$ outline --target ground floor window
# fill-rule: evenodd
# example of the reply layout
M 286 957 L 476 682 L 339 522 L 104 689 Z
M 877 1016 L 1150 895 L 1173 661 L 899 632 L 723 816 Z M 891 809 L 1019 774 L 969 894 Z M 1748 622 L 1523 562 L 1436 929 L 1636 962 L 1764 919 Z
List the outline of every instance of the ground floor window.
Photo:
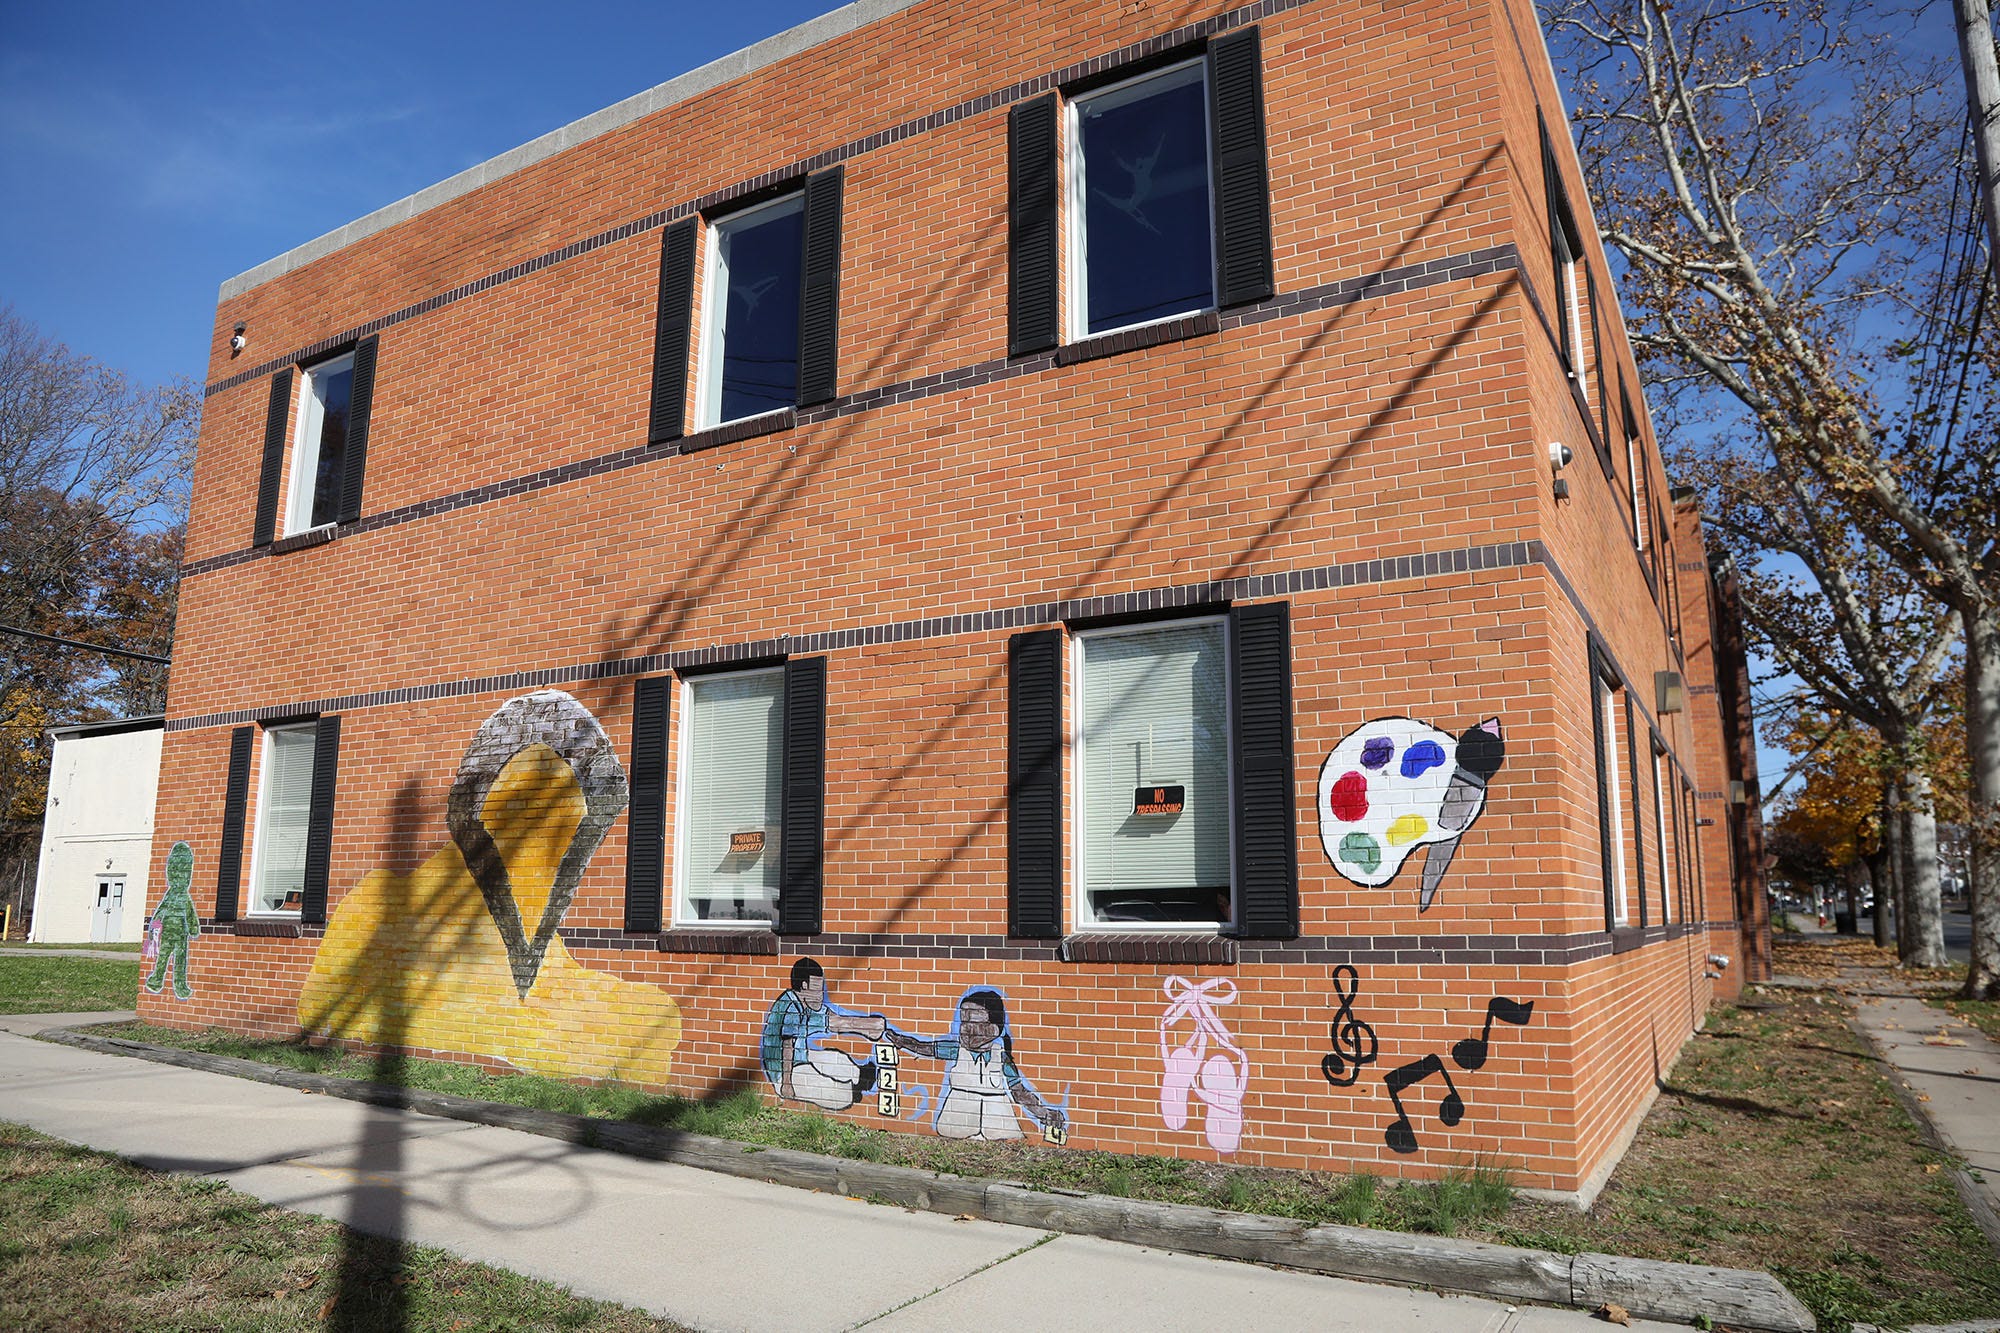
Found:
M 775 924 L 780 881 L 784 780 L 782 743 L 786 694 L 784 669 L 775 668 L 692 679 L 684 684 L 677 867 L 677 919 L 687 924 L 717 921 Z
M 1232 921 L 1229 693 L 1226 620 L 1219 618 L 1078 632 L 1075 649 L 1077 846 L 1080 923 L 1087 925 L 1136 923 L 1212 926 Z
M 253 893 L 250 909 L 253 913 L 298 912 L 303 904 L 308 830 L 312 808 L 313 773 L 317 739 L 317 723 L 269 728 L 265 733 L 261 783 L 255 830 Z

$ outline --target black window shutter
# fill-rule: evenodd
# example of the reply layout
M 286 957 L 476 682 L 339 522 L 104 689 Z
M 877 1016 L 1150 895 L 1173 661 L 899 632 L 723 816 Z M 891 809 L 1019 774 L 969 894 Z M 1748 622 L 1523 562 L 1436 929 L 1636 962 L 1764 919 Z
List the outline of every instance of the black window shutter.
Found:
M 687 368 L 692 317 L 697 221 L 691 217 L 667 228 L 663 236 L 659 278 L 648 441 L 659 443 L 680 438 L 684 433 Z
M 1641 788 L 1642 768 L 1633 701 L 1629 693 L 1624 698 L 1624 717 L 1631 786 L 1630 814 L 1635 853 L 1635 870 L 1634 885 L 1638 906 L 1638 925 L 1643 928 L 1650 924 L 1646 888 L 1646 864 L 1644 852 Z
M 340 716 L 320 717 L 316 727 L 311 793 L 302 888 L 301 922 L 305 924 L 324 924 L 326 920 L 330 856 L 341 725 Z
M 343 524 L 360 519 L 370 419 L 375 379 L 379 336 L 371 336 L 360 341 L 355 348 L 351 381 L 341 503 L 337 519 Z
M 803 240 L 798 401 L 803 406 L 833 399 L 836 389 L 844 169 L 837 167 L 809 176 L 804 188 Z
M 1592 343 L 1592 388 L 1598 397 L 1600 435 L 1606 448 L 1610 448 L 1609 421 L 1610 398 L 1604 378 L 1603 338 L 1598 305 L 1598 289 L 1593 268 L 1579 260 L 1585 276 L 1586 298 L 1590 308 L 1590 324 Z
M 1233 691 L 1231 701 L 1237 815 L 1232 859 L 1239 931 L 1244 938 L 1291 939 L 1299 934 L 1299 919 L 1288 604 L 1281 602 L 1234 608 L 1229 615 Z
M 1009 112 L 1009 356 L 1020 356 L 1054 347 L 1060 339 L 1059 298 L 1060 249 L 1058 191 L 1060 160 L 1058 99 L 1053 93 L 1017 105 Z
M 1062 935 L 1063 841 L 1062 798 L 1062 633 L 1055 629 L 1012 635 L 1008 652 L 1008 879 L 1009 935 L 1028 938 L 1054 938 Z
M 294 371 L 288 367 L 274 374 L 271 381 L 264 446 L 253 534 L 253 545 L 261 546 L 270 544 L 275 536 L 280 489 L 286 448 Z
M 1274 293 L 1274 281 L 1259 29 L 1252 27 L 1214 39 L 1208 50 L 1213 178 L 1218 238 L 1218 305 L 1227 307 L 1265 299 Z
M 216 899 L 214 919 L 219 922 L 232 922 L 237 920 L 250 761 L 255 728 L 248 726 L 233 728 L 231 735 L 221 837 L 216 878 Z
M 663 913 L 664 851 L 664 803 L 667 760 L 667 733 L 672 678 L 663 676 L 642 679 L 635 683 L 633 735 L 631 756 L 632 794 L 629 817 L 625 891 L 624 930 L 632 932 L 658 932 L 661 928 Z
M 825 657 L 791 658 L 784 666 L 785 698 L 783 735 L 782 858 L 778 929 L 779 933 L 813 935 L 821 932 L 825 744 L 826 661 Z

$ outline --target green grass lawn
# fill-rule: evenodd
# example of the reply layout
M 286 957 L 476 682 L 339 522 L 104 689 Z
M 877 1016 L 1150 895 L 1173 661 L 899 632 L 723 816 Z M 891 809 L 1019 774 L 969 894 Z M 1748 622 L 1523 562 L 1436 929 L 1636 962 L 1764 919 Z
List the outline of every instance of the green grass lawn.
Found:
M 135 955 L 131 962 L 102 959 L 0 955 L 0 1013 L 57 1013 L 132 1010 L 136 1005 L 141 960 Z
M 581 1330 L 585 1333 L 684 1333 L 679 1327 L 624 1308 L 577 1297 L 561 1287 L 459 1259 L 445 1252 L 362 1235 L 334 1222 L 272 1207 L 213 1181 L 161 1174 L 0 1121 L 0 1329 L 272 1332 L 314 1328 L 360 1332 L 389 1328 L 422 1333 L 480 1330 Z
M 1779 1275 L 1833 1333 L 1850 1322 L 1937 1322 L 2000 1315 L 2000 1264 L 1953 1190 L 1944 1159 L 1929 1148 L 1889 1089 L 1873 1056 L 1846 1025 L 1846 1001 L 1836 995 L 1771 990 L 1716 1014 L 1687 1049 L 1607 1188 L 1589 1214 L 1515 1194 L 1502 1163 L 1469 1161 L 1438 1181 L 1397 1183 L 1362 1174 L 1270 1170 L 1025 1143 L 949 1142 L 928 1134 L 889 1133 L 860 1121 L 780 1108 L 749 1089 L 706 1101 L 610 1085 L 589 1086 L 438 1061 L 350 1054 L 326 1047 L 119 1023 L 98 1032 L 304 1070 L 575 1114 L 662 1126 L 741 1141 L 1024 1184 L 1380 1228 L 1451 1235 L 1570 1252 L 1591 1250 L 1697 1264 L 1769 1269 Z
M 143 948 L 142 942 L 71 943 L 32 943 L 24 941 L 10 940 L 0 944 L 0 949 L 11 950 L 55 951 L 84 950 L 95 952 L 112 952 L 138 954 Z

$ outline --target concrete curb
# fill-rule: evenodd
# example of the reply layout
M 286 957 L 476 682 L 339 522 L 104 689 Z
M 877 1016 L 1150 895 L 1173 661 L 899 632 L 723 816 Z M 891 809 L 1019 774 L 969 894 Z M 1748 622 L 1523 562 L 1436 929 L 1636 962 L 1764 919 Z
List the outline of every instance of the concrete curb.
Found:
M 1065 1191 L 1037 1191 L 1018 1184 L 746 1144 L 671 1130 L 288 1070 L 250 1061 L 56 1029 L 36 1034 L 39 1040 L 464 1121 L 518 1130 L 583 1146 L 773 1183 L 1044 1230 L 1086 1235 L 1164 1250 L 1229 1258 L 1344 1277 L 1589 1309 L 1614 1301 L 1636 1317 L 1691 1323 L 1703 1316 L 1719 1324 L 1782 1333 L 1813 1333 L 1817 1325 L 1809 1311 L 1769 1273 L 1652 1261 L 1592 1253 L 1570 1255 L 1484 1243 Z

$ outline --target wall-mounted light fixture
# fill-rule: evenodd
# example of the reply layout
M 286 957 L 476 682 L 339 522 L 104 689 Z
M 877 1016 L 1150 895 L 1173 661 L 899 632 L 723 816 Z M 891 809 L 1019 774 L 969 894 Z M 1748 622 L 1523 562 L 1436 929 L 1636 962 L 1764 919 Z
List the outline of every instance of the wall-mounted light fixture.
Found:
M 237 322 L 234 326 L 233 334 L 230 341 L 231 356 L 234 357 L 243 351 L 247 343 L 246 332 L 247 325 L 243 322 Z
M 1657 711 L 1663 715 L 1684 711 L 1686 698 L 1684 683 L 1680 673 L 1673 671 L 1656 671 L 1655 676 Z
M 1747 803 L 1747 793 L 1746 784 L 1741 781 L 1730 781 L 1729 786 L 1729 802 L 1733 805 L 1743 805 Z
M 1573 453 L 1569 447 L 1559 442 L 1551 441 L 1548 446 L 1551 468 L 1554 475 L 1553 494 L 1557 500 L 1569 499 L 1569 486 L 1566 480 L 1560 475 L 1562 471 L 1573 459 Z

